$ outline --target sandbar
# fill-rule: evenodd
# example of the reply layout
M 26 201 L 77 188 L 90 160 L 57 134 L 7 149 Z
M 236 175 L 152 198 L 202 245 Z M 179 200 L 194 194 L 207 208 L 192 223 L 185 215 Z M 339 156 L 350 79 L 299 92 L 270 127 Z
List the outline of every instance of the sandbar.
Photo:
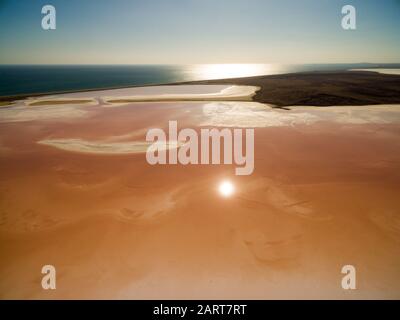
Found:
M 381 74 L 396 75 L 400 75 L 400 69 L 394 69 L 376 68 L 371 68 L 369 69 L 350 69 L 350 71 L 363 71 L 376 72 Z
M 143 102 L 154 102 L 177 101 L 247 101 L 252 100 L 252 98 L 260 88 L 255 86 L 238 86 L 234 85 L 223 89 L 221 91 L 212 93 L 188 93 L 164 94 L 142 95 L 135 95 L 116 98 L 112 98 L 104 97 L 104 101 L 111 103 L 120 103 Z
M 93 100 L 72 99 L 67 100 L 63 99 L 53 99 L 49 100 L 36 100 L 33 102 L 29 103 L 30 106 L 38 106 L 57 105 L 71 105 L 71 104 L 75 105 L 79 105 L 93 102 Z

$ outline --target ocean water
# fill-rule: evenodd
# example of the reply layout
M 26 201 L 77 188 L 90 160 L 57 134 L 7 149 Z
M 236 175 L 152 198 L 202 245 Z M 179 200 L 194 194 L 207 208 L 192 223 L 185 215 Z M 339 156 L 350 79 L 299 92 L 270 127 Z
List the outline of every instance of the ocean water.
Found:
M 185 81 L 203 80 L 277 74 L 312 71 L 345 70 L 353 68 L 399 68 L 400 65 L 376 64 L 368 64 L 317 64 L 289 65 L 267 64 L 215 64 L 193 65 L 0 65 L 0 96 L 9 96 L 39 93 L 50 93 L 91 89 L 96 89 L 171 83 Z

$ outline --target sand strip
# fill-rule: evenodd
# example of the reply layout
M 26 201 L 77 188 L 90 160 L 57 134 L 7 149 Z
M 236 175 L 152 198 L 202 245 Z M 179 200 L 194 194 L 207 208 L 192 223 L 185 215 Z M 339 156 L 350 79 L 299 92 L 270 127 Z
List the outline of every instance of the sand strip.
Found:
M 205 118 L 201 123 L 202 126 L 229 127 L 245 127 L 249 128 L 264 127 L 273 127 L 303 125 L 309 125 L 321 121 L 325 121 L 346 124 L 372 124 L 400 123 L 400 105 L 360 106 L 332 106 L 328 108 L 323 108 L 316 106 L 297 106 L 288 110 L 276 109 L 273 105 L 269 105 L 253 102 L 211 102 L 203 105 L 203 114 Z
M 18 122 L 33 121 L 50 120 L 58 119 L 65 120 L 73 118 L 83 117 L 87 115 L 87 110 L 82 110 L 75 106 L 71 105 L 61 105 L 56 107 L 52 106 L 44 106 L 28 107 L 24 105 L 15 106 L 7 107 L 0 108 L 0 122 Z
M 103 97 L 103 100 L 108 103 L 119 103 L 146 102 L 154 102 L 177 101 L 247 101 L 251 101 L 253 97 L 260 88 L 255 86 L 239 86 L 233 85 L 218 92 L 210 93 L 186 93 L 164 94 L 138 95 L 115 97 Z
M 158 143 L 138 141 L 130 142 L 116 142 L 94 141 L 88 141 L 80 139 L 50 139 L 46 140 L 42 140 L 37 143 L 50 146 L 63 150 L 73 152 L 109 155 L 116 154 L 133 154 L 144 153 L 151 148 L 156 148 L 159 150 L 165 150 L 177 148 L 182 145 L 181 143 L 173 142 Z
M 400 75 L 400 69 L 388 69 L 376 68 L 372 68 L 370 69 L 350 69 L 350 71 L 363 71 L 376 72 L 381 74 L 396 75 Z
M 85 99 L 87 100 L 79 99 L 48 99 L 46 100 L 36 100 L 33 102 L 28 103 L 29 106 L 38 106 L 57 105 L 79 105 L 83 104 L 92 103 L 94 102 L 94 99 Z

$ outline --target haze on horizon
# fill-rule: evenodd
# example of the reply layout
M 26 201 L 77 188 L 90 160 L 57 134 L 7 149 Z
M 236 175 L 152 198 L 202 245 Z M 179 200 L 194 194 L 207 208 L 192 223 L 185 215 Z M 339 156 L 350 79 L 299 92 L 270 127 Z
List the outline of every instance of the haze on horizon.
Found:
M 186 64 L 209 63 L 354 63 L 359 62 L 400 63 L 400 0 L 334 0 L 330 1 L 312 0 L 295 1 L 291 0 L 145 0 L 117 0 L 113 1 L 99 0 L 78 1 L 42 0 L 20 1 L 0 0 L 0 33 L 1 45 L 0 64 Z M 341 8 L 347 4 L 355 5 L 357 12 L 357 30 L 347 31 L 341 28 Z M 57 30 L 44 31 L 41 27 L 41 7 L 47 4 L 55 6 L 57 13 Z

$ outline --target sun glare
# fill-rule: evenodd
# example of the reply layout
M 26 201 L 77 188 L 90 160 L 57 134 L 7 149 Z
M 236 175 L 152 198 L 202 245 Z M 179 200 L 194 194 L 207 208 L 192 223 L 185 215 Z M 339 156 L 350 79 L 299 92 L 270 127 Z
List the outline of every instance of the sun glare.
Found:
M 230 197 L 234 192 L 234 185 L 229 181 L 223 181 L 219 186 L 219 193 L 224 197 Z
M 197 65 L 193 66 L 192 72 L 197 78 L 202 79 L 215 79 L 232 78 L 252 76 L 262 75 L 269 74 L 271 66 L 266 64 L 206 64 L 204 65 Z

